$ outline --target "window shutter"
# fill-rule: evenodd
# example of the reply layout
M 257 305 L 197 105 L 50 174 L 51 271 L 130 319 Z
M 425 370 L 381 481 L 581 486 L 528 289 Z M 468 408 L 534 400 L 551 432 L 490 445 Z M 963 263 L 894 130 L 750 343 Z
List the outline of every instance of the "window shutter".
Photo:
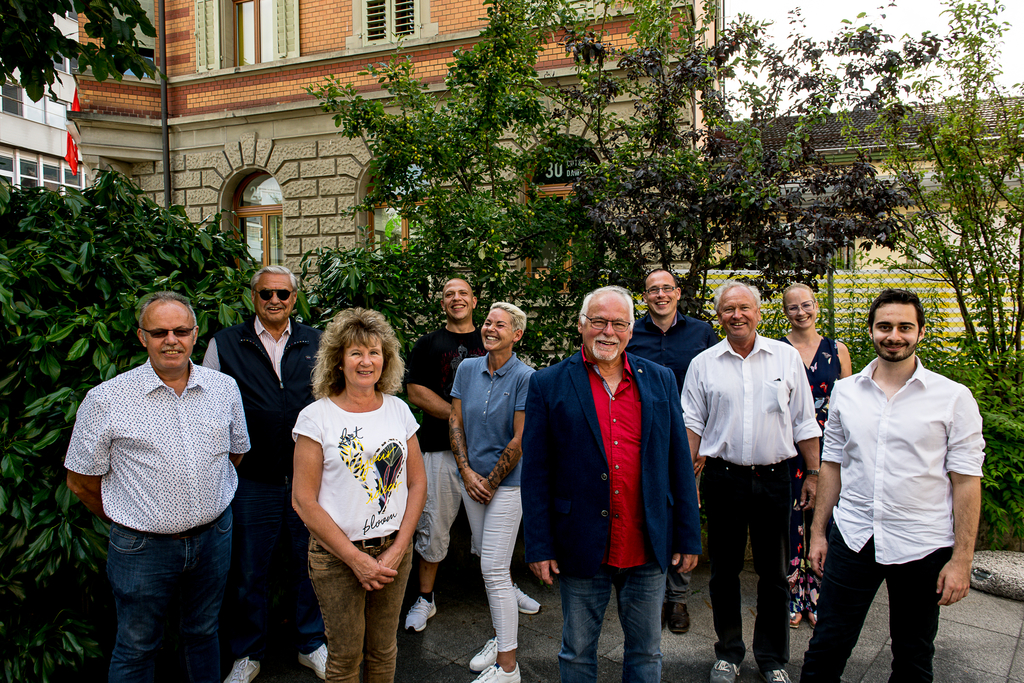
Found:
M 416 0 L 393 0 L 395 9 L 394 32 L 396 36 L 414 35 L 416 30 L 416 23 L 415 10 Z
M 387 4 L 386 0 L 365 0 L 365 19 L 366 41 L 377 41 L 387 39 Z
M 135 31 L 135 36 L 141 47 L 156 50 L 156 37 L 145 36 L 137 27 Z M 140 4 L 141 8 L 152 24 L 157 25 L 156 18 L 156 14 L 154 10 L 154 0 L 140 0 Z
M 275 59 L 282 59 L 298 57 L 300 52 L 299 47 L 299 21 L 298 0 L 275 0 Z
M 219 10 L 218 0 L 196 0 L 196 58 L 197 71 L 220 69 Z

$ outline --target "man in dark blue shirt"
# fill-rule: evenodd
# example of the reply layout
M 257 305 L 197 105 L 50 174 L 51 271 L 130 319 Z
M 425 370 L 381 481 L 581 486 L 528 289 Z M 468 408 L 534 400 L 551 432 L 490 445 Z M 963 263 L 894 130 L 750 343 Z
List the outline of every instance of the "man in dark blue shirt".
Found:
M 718 342 L 719 338 L 708 323 L 680 313 L 677 306 L 682 294 L 674 274 L 661 268 L 651 272 L 645 280 L 644 300 L 648 307 L 648 314 L 634 323 L 633 334 L 626 351 L 670 368 L 676 378 L 677 390 L 681 392 L 686 372 L 693 358 Z M 663 617 L 672 633 L 688 632 L 690 623 L 686 602 L 691 573 L 668 572 Z

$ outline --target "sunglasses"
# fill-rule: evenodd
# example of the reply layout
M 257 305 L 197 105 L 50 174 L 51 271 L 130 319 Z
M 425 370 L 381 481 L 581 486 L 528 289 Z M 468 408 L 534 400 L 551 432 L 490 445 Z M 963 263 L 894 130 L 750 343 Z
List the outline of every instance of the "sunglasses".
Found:
M 184 338 L 190 336 L 196 328 L 196 326 L 184 328 L 176 328 L 172 330 L 160 328 L 150 330 L 143 328 L 139 328 L 148 335 L 157 339 L 162 339 L 168 336 L 169 333 L 173 332 L 176 338 Z
M 265 301 L 270 301 L 275 293 L 276 293 L 279 300 L 283 302 L 288 300 L 292 294 L 291 290 L 287 289 L 263 289 L 258 291 L 260 298 Z

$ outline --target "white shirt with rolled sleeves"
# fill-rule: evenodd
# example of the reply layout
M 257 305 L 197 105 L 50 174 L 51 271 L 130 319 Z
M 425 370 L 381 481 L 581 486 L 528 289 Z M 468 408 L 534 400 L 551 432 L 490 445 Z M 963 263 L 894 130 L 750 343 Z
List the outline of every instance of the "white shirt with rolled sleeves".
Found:
M 847 546 L 859 552 L 873 535 L 876 561 L 881 564 L 901 564 L 923 558 L 935 550 L 954 545 L 952 487 L 947 473 L 981 477 L 984 454 L 982 420 L 976 401 L 966 387 L 925 368 L 918 358 L 916 370 L 906 384 L 889 400 L 872 378 L 878 359 L 874 359 L 862 372 L 836 382 L 832 394 L 822 456 L 823 461 L 841 464 L 842 489 L 833 516 Z
M 732 464 L 747 466 L 776 464 L 797 455 L 796 442 L 822 436 L 816 419 L 811 391 L 799 353 L 789 345 L 757 335 L 753 348 L 745 359 L 734 351 L 727 338 L 698 355 L 692 362 L 687 372 L 681 399 L 686 427 L 701 437 L 700 456 L 720 458 Z
M 104 511 L 115 523 L 139 531 L 161 534 L 180 533 L 215 520 L 231 502 L 237 485 L 237 476 L 229 454 L 247 452 L 250 447 L 240 393 L 234 380 L 225 374 L 191 363 L 189 380 L 180 397 L 158 377 L 148 361 L 143 365 L 121 374 L 91 389 L 80 405 L 65 462 L 67 469 L 85 475 L 100 476 Z

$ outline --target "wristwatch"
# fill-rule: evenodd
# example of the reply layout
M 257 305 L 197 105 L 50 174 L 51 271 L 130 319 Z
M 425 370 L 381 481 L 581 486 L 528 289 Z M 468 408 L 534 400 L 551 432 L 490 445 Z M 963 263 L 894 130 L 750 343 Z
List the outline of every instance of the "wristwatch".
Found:
M 819 475 L 819 469 L 805 469 L 805 474 L 809 476 L 812 475 L 816 476 Z

